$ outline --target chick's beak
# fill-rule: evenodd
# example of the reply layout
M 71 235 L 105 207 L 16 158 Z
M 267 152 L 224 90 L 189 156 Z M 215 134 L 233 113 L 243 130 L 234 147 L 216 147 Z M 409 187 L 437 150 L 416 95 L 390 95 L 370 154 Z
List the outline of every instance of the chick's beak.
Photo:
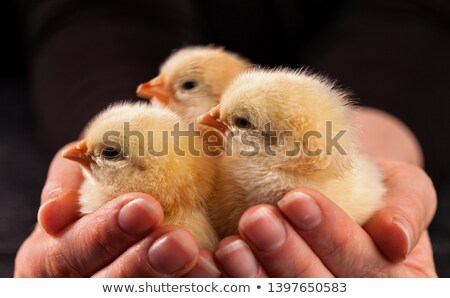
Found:
M 87 149 L 86 141 L 82 140 L 74 146 L 66 149 L 62 152 L 62 156 L 67 159 L 77 162 L 84 167 L 89 167 L 89 166 L 93 161 L 89 155 L 87 153 Z
M 136 90 L 137 96 L 149 100 L 153 98 L 153 97 L 163 105 L 168 105 L 169 101 L 170 93 L 164 86 L 164 81 L 162 76 L 158 76 L 148 82 L 140 84 Z
M 220 119 L 220 107 L 216 106 L 208 112 L 198 117 L 197 122 L 200 124 L 208 126 L 216 129 L 223 133 L 225 133 L 228 129 L 228 128 Z

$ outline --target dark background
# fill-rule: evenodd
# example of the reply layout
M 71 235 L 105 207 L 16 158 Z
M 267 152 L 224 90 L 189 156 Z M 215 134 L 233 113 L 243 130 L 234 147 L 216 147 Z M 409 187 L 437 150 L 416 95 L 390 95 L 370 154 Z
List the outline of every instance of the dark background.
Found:
M 430 230 L 438 273 L 444 277 L 450 277 L 450 205 L 449 152 L 450 130 L 448 116 L 450 108 L 450 9 L 447 1 L 343 1 L 334 1 L 331 7 L 326 1 L 190 1 L 178 1 L 150 6 L 149 1 L 39 1 L 5 2 L 0 12 L 1 61 L 0 66 L 1 129 L 0 136 L 0 277 L 12 277 L 15 253 L 35 224 L 40 195 L 49 162 L 57 149 L 67 142 L 76 138 L 82 127 L 91 117 L 111 101 L 133 98 L 136 85 L 156 75 L 158 65 L 173 49 L 185 44 L 203 44 L 214 43 L 225 46 L 263 65 L 309 66 L 338 80 L 342 86 L 350 88 L 362 104 L 377 107 L 390 112 L 409 125 L 419 138 L 425 153 L 427 171 L 435 183 L 439 196 L 438 212 Z
M 1 42 L 0 69 L 0 97 L 1 101 L 0 116 L 1 129 L 0 134 L 0 260 L 0 277 L 12 277 L 15 254 L 21 243 L 32 230 L 35 222 L 41 189 L 45 180 L 49 154 L 45 155 L 42 147 L 35 134 L 36 130 L 31 107 L 31 100 L 27 93 L 28 89 L 27 78 L 27 58 L 23 31 L 24 23 L 17 5 L 9 0 L 4 2 L 0 11 L 0 38 Z

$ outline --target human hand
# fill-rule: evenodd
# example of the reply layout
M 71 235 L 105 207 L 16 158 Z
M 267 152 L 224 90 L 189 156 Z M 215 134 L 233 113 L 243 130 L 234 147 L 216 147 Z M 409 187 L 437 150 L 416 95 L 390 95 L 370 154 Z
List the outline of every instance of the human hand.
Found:
M 239 236 L 227 237 L 217 245 L 216 257 L 225 274 L 230 277 L 413 277 L 436 277 L 430 240 L 426 229 L 434 214 L 436 207 L 436 195 L 430 179 L 420 168 L 404 163 L 380 159 L 378 162 L 384 173 L 388 190 L 384 198 L 386 205 L 372 216 L 364 227 L 358 226 L 332 201 L 316 191 L 305 189 L 299 189 L 289 192 L 279 203 L 279 208 L 267 205 L 261 205 L 250 208 L 242 217 L 239 224 Z
M 150 196 L 142 193 L 129 193 L 112 200 L 93 213 L 79 219 L 78 206 L 78 188 L 83 179 L 78 165 L 62 158 L 59 151 L 51 164 L 46 183 L 41 196 L 41 206 L 38 213 L 38 225 L 22 245 L 16 257 L 15 277 L 177 277 L 185 275 L 190 276 L 217 276 L 218 272 L 209 253 L 199 249 L 188 232 L 174 225 L 162 226 L 163 212 L 158 202 Z

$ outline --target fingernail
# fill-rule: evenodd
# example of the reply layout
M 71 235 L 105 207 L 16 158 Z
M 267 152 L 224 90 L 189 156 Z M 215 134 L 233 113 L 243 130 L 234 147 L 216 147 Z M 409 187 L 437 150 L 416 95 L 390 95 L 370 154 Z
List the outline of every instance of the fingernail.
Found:
M 399 227 L 403 232 L 407 240 L 407 247 L 405 257 L 409 255 L 412 249 L 413 243 L 413 239 L 412 234 L 409 228 L 407 228 L 407 225 L 403 224 L 401 220 L 397 218 L 393 218 L 393 223 Z
M 300 192 L 289 192 L 283 199 L 278 202 L 278 206 L 282 211 L 297 228 L 307 231 L 312 229 L 316 227 L 320 224 L 321 220 L 322 213 L 320 208 L 312 198 L 308 195 L 304 193 Z
M 49 198 L 55 198 L 59 197 L 59 196 L 61 193 L 62 189 L 59 187 L 51 190 L 50 190 L 46 196 Z
M 148 259 L 150 264 L 154 270 L 162 274 L 170 274 L 179 271 L 190 264 L 198 253 L 198 247 L 193 239 L 183 232 L 179 230 L 175 230 L 168 233 L 156 240 L 152 245 L 148 251 Z
M 158 209 L 157 209 L 150 203 L 146 199 L 138 198 L 124 205 L 119 212 L 118 217 L 118 223 L 121 229 L 126 233 L 130 235 L 141 235 L 149 230 L 156 225 L 161 215 Z
M 269 251 L 273 251 L 277 249 L 285 242 L 286 236 L 286 231 L 284 225 L 276 215 L 267 207 L 261 207 L 243 219 L 240 223 L 242 231 L 245 235 L 259 250 L 268 252 Z
M 44 211 L 49 204 L 51 204 L 57 200 L 57 197 L 52 197 L 54 198 L 50 198 L 43 203 L 39 208 L 37 215 L 37 221 L 40 226 L 45 230 L 45 229 L 47 227 L 43 226 L 43 220 L 42 215 Z
M 48 181 L 44 187 L 43 186 L 42 196 L 42 200 L 45 201 L 52 199 L 57 199 L 60 195 L 62 191 L 61 183 L 59 182 Z
M 215 254 L 217 258 L 220 262 L 223 268 L 229 277 L 233 277 L 248 278 L 255 277 L 258 273 L 259 269 L 257 261 L 253 254 L 251 250 L 245 242 L 241 240 L 237 240 L 230 243 L 218 250 Z
M 198 264 L 210 277 L 215 278 L 219 277 L 221 276 L 221 272 L 213 262 L 207 259 L 202 256 L 200 256 L 198 260 Z

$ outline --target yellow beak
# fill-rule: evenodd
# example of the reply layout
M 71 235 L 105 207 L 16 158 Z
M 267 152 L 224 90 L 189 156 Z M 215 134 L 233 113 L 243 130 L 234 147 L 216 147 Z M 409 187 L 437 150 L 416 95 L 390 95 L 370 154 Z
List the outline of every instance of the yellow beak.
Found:
M 170 93 L 164 86 L 164 81 L 161 75 L 145 83 L 140 84 L 137 89 L 136 92 L 139 97 L 150 100 L 150 99 L 155 98 L 159 102 L 165 106 L 169 104 Z
M 62 152 L 62 156 L 67 159 L 77 162 L 84 167 L 88 168 L 92 161 L 91 157 L 87 154 L 87 149 L 86 141 L 82 140 L 74 146 L 67 149 Z
M 210 110 L 210 111 L 198 117 L 197 122 L 200 124 L 208 126 L 213 128 L 223 133 L 227 132 L 228 131 L 228 127 L 220 120 L 220 106 L 218 105 Z

